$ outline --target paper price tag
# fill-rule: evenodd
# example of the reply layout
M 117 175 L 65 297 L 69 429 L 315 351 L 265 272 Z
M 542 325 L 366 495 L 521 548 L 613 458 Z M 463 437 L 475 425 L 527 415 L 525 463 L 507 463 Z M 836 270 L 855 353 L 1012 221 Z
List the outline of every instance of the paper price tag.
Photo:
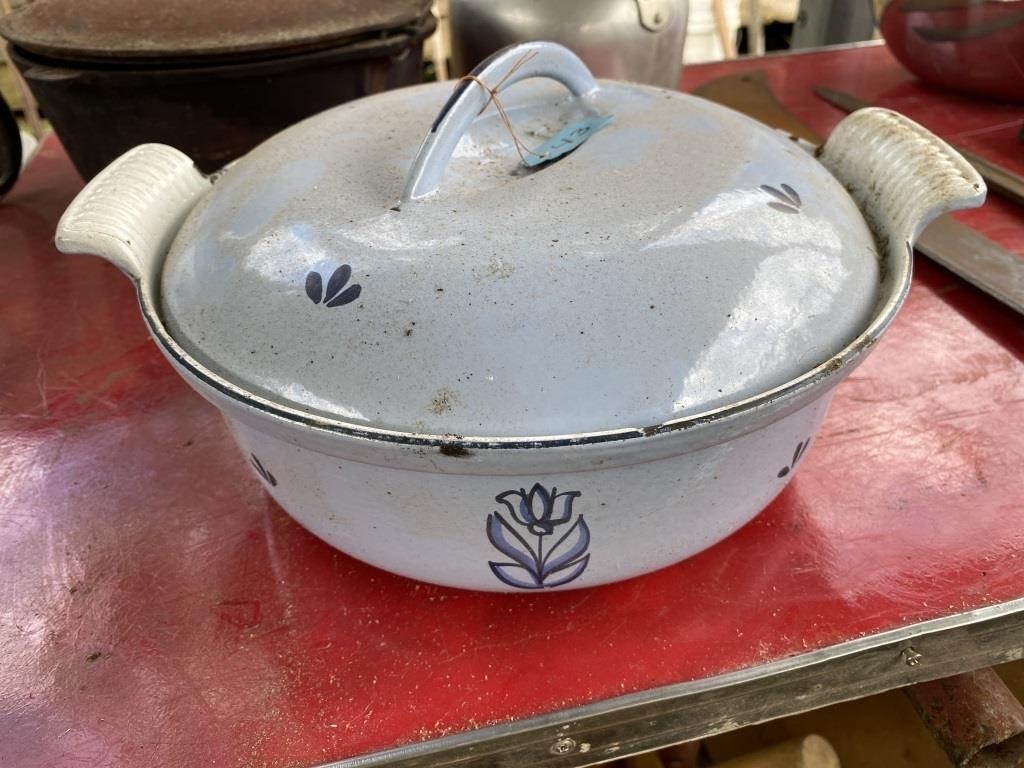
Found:
M 566 125 L 537 149 L 527 153 L 523 161 L 525 166 L 534 167 L 544 164 L 571 152 L 577 148 L 612 119 L 612 115 L 602 115 L 575 121 Z

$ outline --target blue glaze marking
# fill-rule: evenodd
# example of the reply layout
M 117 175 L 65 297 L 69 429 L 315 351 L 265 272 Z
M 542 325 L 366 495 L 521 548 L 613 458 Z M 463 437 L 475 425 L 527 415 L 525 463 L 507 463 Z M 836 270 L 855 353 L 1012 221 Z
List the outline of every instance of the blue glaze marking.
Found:
M 799 213 L 802 206 L 802 201 L 797 191 L 787 184 L 780 184 L 781 189 L 766 185 L 761 185 L 760 189 L 776 199 L 768 203 L 769 207 L 782 212 L 791 213 Z
M 330 308 L 350 303 L 358 298 L 361 293 L 361 285 L 354 284 L 344 289 L 352 274 L 351 265 L 345 264 L 337 268 L 332 274 L 328 281 L 326 291 L 323 288 L 323 278 L 318 272 L 312 271 L 306 275 L 305 292 L 309 299 L 315 304 L 323 304 Z
M 575 521 L 545 552 L 545 538 L 554 536 L 556 529 L 569 523 L 573 517 L 573 502 L 583 494 L 578 491 L 558 493 L 554 487 L 549 491 L 537 482 L 528 492 L 524 489 L 504 491 L 494 499 L 505 505 L 511 518 L 512 523 L 496 511 L 487 516 L 487 536 L 492 545 L 510 561 L 489 561 L 489 566 L 496 577 L 509 586 L 524 589 L 539 589 L 560 586 L 571 582 L 583 573 L 589 562 L 590 531 L 582 515 L 577 515 Z M 524 537 L 524 532 L 536 537 L 535 547 Z M 525 532 L 517 530 L 513 523 Z
M 808 438 L 804 441 L 798 442 L 791 462 L 789 465 L 784 467 L 779 471 L 777 476 L 780 478 L 786 477 L 789 473 L 795 469 L 796 465 L 808 447 L 811 440 L 812 439 Z
M 277 487 L 277 481 L 274 475 L 267 469 L 264 466 L 255 454 L 251 453 L 250 456 L 250 461 L 255 470 L 261 477 L 266 482 L 272 487 Z

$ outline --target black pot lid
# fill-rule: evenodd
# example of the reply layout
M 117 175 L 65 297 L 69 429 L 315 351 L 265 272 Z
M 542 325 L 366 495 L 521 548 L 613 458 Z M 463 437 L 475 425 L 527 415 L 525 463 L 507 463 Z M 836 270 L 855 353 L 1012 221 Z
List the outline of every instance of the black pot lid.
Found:
M 253 55 L 257 53 L 298 51 L 380 36 L 387 31 L 398 31 L 423 23 L 429 16 L 430 0 L 290 0 L 284 3 L 265 0 L 174 0 L 165 3 L 147 0 L 39 0 L 0 21 L 0 34 L 16 45 L 37 54 L 71 60 L 190 60 Z

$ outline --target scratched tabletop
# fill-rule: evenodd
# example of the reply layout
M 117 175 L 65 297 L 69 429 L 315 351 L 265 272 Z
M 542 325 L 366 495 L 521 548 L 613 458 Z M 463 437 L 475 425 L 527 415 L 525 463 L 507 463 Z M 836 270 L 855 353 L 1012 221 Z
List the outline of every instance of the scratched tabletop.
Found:
M 380 571 L 329 548 L 292 521 L 262 490 L 216 414 L 173 373 L 148 338 L 128 280 L 98 258 L 58 255 L 51 243 L 56 221 L 81 184 L 57 141 L 50 139 L 0 209 L 0 766 L 312 766 L 339 760 L 341 765 L 583 765 L 906 683 L 1021 656 L 1024 629 L 1024 321 L 1000 304 L 919 256 L 906 307 L 868 360 L 839 387 L 827 420 L 792 483 L 760 516 L 724 542 L 678 565 L 623 583 L 573 592 L 521 595 L 482 594 L 429 586 Z M 945 95 L 920 85 L 876 45 L 687 68 L 683 88 L 744 68 L 762 68 L 778 98 L 823 135 L 842 115 L 812 96 L 811 85 L 825 83 L 903 112 L 978 153 L 1024 172 L 1017 132 L 1024 109 Z M 1024 214 L 996 198 L 961 219 L 1019 254 L 1024 254 Z

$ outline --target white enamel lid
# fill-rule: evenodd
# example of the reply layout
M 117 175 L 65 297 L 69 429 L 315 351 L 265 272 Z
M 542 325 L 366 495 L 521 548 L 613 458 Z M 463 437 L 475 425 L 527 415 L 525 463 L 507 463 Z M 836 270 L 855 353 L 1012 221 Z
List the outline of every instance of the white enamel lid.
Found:
M 503 121 L 478 82 L 445 83 L 386 92 L 327 111 L 278 134 L 225 171 L 183 224 L 166 258 L 161 288 L 163 316 L 173 337 L 200 361 L 243 388 L 279 403 L 357 425 L 436 435 L 516 437 L 560 435 L 654 425 L 737 402 L 787 382 L 834 356 L 867 326 L 878 295 L 879 269 L 874 240 L 853 201 L 826 170 L 790 140 L 730 110 L 688 95 L 637 85 L 593 80 L 575 56 L 553 44 L 530 44 L 508 49 L 477 68 L 480 81 L 502 85 L 500 99 L 517 134 L 533 149 L 567 123 L 608 114 L 612 119 L 571 154 L 527 172 Z

